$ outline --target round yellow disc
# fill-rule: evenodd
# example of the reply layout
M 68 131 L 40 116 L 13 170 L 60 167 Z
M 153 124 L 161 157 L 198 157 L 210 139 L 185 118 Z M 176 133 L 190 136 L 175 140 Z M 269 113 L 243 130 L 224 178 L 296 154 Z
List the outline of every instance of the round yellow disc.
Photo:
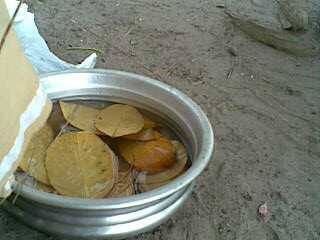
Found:
M 92 132 L 98 134 L 100 134 L 99 133 L 95 127 L 94 122 L 96 118 L 100 111 L 101 110 L 97 109 L 78 104 L 64 102 L 60 102 L 60 105 L 63 115 L 68 122 L 75 127 L 76 127 L 82 130 Z
M 138 110 L 133 107 L 128 105 L 118 104 L 114 104 L 100 111 L 95 123 L 96 128 L 109 136 L 114 137 L 118 137 L 126 135 L 138 133 L 144 126 L 144 117 L 140 114 Z
M 111 149 L 98 137 L 95 134 L 87 132 L 79 132 L 75 133 L 67 133 L 57 138 L 50 146 L 47 152 L 46 165 L 49 179 L 52 186 L 62 195 L 73 197 L 88 198 L 103 198 L 112 188 L 117 178 L 118 168 L 117 160 Z
M 47 174 L 45 166 L 46 152 L 49 146 L 52 142 L 54 138 L 54 132 L 52 128 L 46 123 L 43 128 L 38 131 L 32 138 L 29 143 L 22 157 L 19 167 L 26 173 L 42 183 L 49 184 L 49 180 Z

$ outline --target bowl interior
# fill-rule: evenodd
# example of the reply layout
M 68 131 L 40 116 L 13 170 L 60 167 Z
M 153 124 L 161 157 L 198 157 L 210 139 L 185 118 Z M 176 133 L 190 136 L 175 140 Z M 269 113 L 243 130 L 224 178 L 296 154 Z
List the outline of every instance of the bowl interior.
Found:
M 59 100 L 82 101 L 89 102 L 97 106 L 112 103 L 122 103 L 131 105 L 136 107 L 149 117 L 153 118 L 172 129 L 177 136 L 185 145 L 188 150 L 189 156 L 192 162 L 192 166 L 183 174 L 168 184 L 164 186 L 151 191 L 124 198 L 104 199 L 99 199 L 95 200 L 64 197 L 52 194 L 41 192 L 26 186 L 21 189 L 20 194 L 25 197 L 35 201 L 59 207 L 70 208 L 114 209 L 130 207 L 154 202 L 162 199 L 172 194 L 181 190 L 187 186 L 201 173 L 208 163 L 211 158 L 213 150 L 213 134 L 211 126 L 207 118 L 198 105 L 194 103 L 191 99 L 176 89 L 158 81 L 138 75 L 124 72 L 108 70 L 77 70 L 46 75 L 41 77 L 41 82 L 51 100 L 55 101 Z

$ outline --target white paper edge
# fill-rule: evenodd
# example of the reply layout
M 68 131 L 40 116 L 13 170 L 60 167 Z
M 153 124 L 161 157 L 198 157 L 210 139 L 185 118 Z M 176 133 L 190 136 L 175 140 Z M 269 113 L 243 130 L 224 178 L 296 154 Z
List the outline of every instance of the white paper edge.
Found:
M 8 154 L 3 158 L 0 164 L 0 182 L 4 179 L 5 175 L 11 170 L 13 164 L 15 164 L 18 159 L 22 149 L 25 139 L 25 133 L 28 128 L 39 118 L 45 105 L 47 101 L 47 95 L 43 89 L 42 85 L 40 84 L 35 95 L 25 111 L 20 118 L 20 125 L 17 137 L 13 146 L 10 150 Z M 12 193 L 12 183 L 15 182 L 11 179 L 4 185 L 4 189 L 0 189 L 0 197 L 6 197 Z

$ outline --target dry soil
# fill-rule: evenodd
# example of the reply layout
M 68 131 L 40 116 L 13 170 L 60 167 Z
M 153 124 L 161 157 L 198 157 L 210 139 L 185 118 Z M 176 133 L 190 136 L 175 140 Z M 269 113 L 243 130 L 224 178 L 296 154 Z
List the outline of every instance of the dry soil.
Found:
M 201 105 L 210 118 L 215 131 L 216 148 L 213 161 L 198 180 L 196 190 L 186 204 L 183 210 L 178 211 L 169 221 L 150 233 L 144 234 L 132 239 L 149 240 L 163 239 L 168 240 L 198 239 L 205 240 L 252 240 L 313 240 L 320 239 L 320 96 L 320 57 L 306 58 L 292 56 L 254 41 L 232 25 L 222 5 L 223 1 L 213 0 L 87 0 L 49 1 L 31 0 L 31 8 L 35 13 L 38 26 L 53 52 L 63 59 L 76 64 L 89 53 L 67 50 L 72 47 L 87 47 L 100 49 L 102 53 L 97 64 L 99 68 L 118 69 L 150 76 L 174 86 L 186 93 Z M 36 239 L 40 240 L 57 239 L 29 229 L 0 209 L 0 240 Z M 261 222 L 257 215 L 257 207 L 266 201 L 270 212 L 267 223 Z

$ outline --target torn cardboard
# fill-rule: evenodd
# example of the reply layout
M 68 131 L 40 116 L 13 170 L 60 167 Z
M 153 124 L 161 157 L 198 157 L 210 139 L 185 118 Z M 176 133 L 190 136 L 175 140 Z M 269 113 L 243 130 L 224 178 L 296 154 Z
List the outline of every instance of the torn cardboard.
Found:
M 26 58 L 13 29 L 11 29 L 0 52 L 0 79 L 1 83 L 0 94 L 0 112 L 1 116 L 0 121 L 0 197 L 6 197 L 11 194 L 13 180 L 12 176 L 18 165 L 21 156 L 33 134 L 41 128 L 47 119 L 51 111 L 51 104 L 46 94 L 39 83 L 38 79 L 31 65 Z M 10 20 L 4 0 L 0 0 L 0 37 L 1 39 Z

